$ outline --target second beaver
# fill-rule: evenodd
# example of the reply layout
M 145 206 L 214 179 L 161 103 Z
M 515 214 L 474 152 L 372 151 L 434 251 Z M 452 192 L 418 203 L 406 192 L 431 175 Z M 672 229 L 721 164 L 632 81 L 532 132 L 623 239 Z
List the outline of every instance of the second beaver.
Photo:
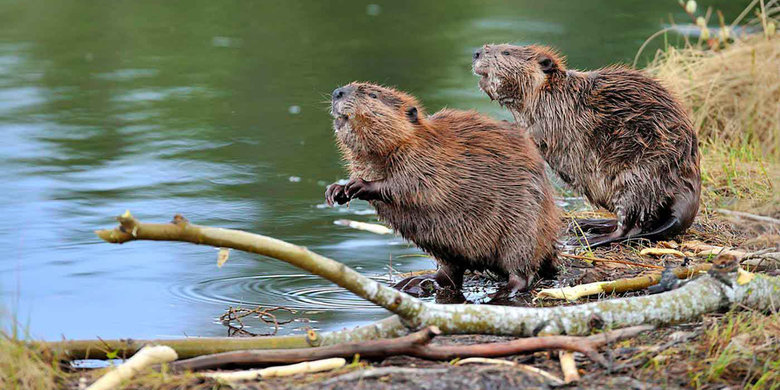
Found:
M 663 239 L 684 232 L 692 223 L 698 211 L 701 185 L 697 137 L 688 115 L 677 100 L 656 81 L 638 71 L 626 67 L 614 66 L 587 72 L 567 70 L 561 57 L 547 46 L 484 45 L 474 53 L 473 70 L 481 79 L 479 85 L 490 97 L 511 110 L 517 121 L 525 125 L 548 163 L 565 182 L 584 195 L 594 205 L 602 207 L 616 214 L 617 220 L 597 220 L 583 221 L 582 227 L 601 234 L 588 240 L 591 247 L 632 238 Z
M 378 215 L 404 237 L 435 257 L 440 266 L 435 278 L 439 285 L 461 289 L 465 269 L 490 270 L 509 279 L 508 287 L 513 292 L 526 289 L 538 273 L 553 274 L 560 220 L 544 170 L 544 161 L 525 132 L 506 122 L 500 122 L 475 113 L 445 109 L 427 117 L 415 97 L 393 89 L 366 83 L 352 83 L 333 91 L 332 111 L 338 144 L 348 164 L 351 180 L 346 185 L 332 184 L 326 192 L 326 202 L 343 204 L 354 198 L 367 200 L 376 208 Z

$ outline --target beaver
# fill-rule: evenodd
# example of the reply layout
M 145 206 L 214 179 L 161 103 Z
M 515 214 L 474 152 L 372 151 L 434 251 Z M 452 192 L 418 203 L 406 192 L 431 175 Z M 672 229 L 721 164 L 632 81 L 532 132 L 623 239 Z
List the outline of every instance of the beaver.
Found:
M 526 289 L 537 275 L 551 275 L 555 273 L 556 241 L 561 221 L 544 168 L 544 162 L 527 134 L 512 123 L 498 121 L 471 111 L 445 109 L 428 116 L 415 97 L 394 89 L 368 83 L 354 82 L 333 91 L 332 112 L 337 142 L 350 172 L 350 181 L 345 185 L 331 184 L 325 193 L 328 205 L 347 203 L 351 199 L 367 200 L 376 210 L 379 217 L 407 239 L 438 260 L 439 268 L 434 277 L 439 286 L 461 290 L 465 270 L 488 270 L 508 278 L 507 286 L 512 293 Z
M 634 238 L 665 239 L 684 232 L 692 223 L 698 211 L 701 185 L 697 136 L 688 115 L 678 100 L 657 81 L 639 71 L 622 66 L 611 66 L 591 71 L 567 70 L 562 56 L 548 46 L 483 45 L 473 56 L 473 72 L 480 77 L 479 86 L 489 97 L 510 110 L 517 121 L 525 125 L 547 162 L 563 181 L 584 195 L 590 203 L 614 213 L 617 219 L 581 220 L 579 226 L 591 233 L 597 233 L 587 241 L 593 247 Z

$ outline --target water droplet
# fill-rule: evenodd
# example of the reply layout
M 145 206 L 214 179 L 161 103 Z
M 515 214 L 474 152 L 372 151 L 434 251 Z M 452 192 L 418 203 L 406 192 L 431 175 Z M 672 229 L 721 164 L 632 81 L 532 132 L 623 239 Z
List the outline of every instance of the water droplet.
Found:
M 297 105 L 293 105 L 288 108 L 288 112 L 293 115 L 299 114 L 301 111 L 301 107 Z
M 380 14 L 381 12 L 381 6 L 377 4 L 368 4 L 366 7 L 366 14 L 370 16 L 376 16 Z

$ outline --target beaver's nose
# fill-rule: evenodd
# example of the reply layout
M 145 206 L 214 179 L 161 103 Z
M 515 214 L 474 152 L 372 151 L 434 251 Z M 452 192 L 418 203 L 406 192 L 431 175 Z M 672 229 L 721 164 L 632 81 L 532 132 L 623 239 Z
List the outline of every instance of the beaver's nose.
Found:
M 473 60 L 475 61 L 479 59 L 483 56 L 483 48 L 480 48 L 476 50 L 473 55 Z
M 347 96 L 354 91 L 354 87 L 352 86 L 343 86 L 345 87 L 340 87 L 335 89 L 332 94 L 332 98 L 334 101 L 339 100 Z

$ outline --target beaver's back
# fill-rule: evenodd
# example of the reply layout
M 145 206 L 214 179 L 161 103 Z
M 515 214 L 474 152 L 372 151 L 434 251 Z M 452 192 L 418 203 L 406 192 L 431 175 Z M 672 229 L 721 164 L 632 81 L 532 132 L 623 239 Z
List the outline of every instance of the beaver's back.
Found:
M 496 121 L 473 112 L 442 110 L 428 118 L 428 132 L 421 135 L 420 140 L 399 154 L 403 156 L 399 162 L 394 164 L 395 174 L 425 181 L 429 192 L 425 197 L 436 200 L 425 204 L 375 204 L 380 215 L 405 237 L 438 258 L 464 262 L 467 268 L 489 268 L 501 273 L 514 270 L 535 273 L 543 259 L 550 259 L 555 250 L 559 217 L 544 171 L 544 162 L 526 132 L 509 123 Z

